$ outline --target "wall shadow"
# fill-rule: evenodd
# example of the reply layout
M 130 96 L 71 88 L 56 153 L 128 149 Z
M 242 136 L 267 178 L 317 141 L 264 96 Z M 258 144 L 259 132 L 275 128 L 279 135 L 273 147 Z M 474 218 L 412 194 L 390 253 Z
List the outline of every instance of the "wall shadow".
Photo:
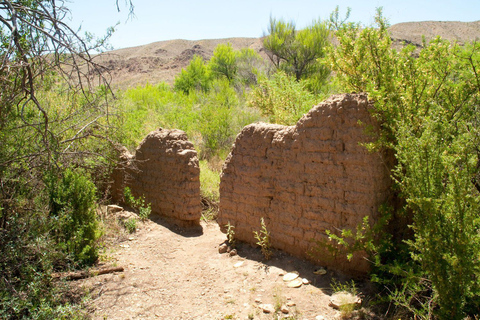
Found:
M 194 221 L 187 221 L 175 219 L 168 217 L 163 216 L 158 214 L 153 213 L 149 216 L 149 220 L 157 224 L 162 226 L 175 233 L 184 237 L 190 238 L 191 237 L 199 237 L 203 235 L 203 227 L 199 224 Z

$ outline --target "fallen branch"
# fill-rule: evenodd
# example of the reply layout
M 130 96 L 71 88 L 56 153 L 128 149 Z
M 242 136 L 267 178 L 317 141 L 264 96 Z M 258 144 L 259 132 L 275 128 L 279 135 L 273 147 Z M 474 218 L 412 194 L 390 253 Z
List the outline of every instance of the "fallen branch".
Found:
M 113 267 L 111 268 L 107 268 L 92 270 L 73 272 L 61 273 L 57 273 L 53 274 L 53 278 L 59 278 L 69 280 L 77 280 L 100 275 L 112 273 L 117 272 L 123 272 L 125 268 L 121 267 Z

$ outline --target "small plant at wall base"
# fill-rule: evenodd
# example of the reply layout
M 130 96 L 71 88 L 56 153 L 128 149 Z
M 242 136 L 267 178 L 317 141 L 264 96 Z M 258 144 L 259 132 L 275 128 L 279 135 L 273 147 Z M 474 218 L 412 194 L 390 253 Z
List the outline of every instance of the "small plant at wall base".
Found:
M 137 220 L 135 218 L 131 218 L 127 220 L 124 223 L 126 229 L 129 233 L 133 233 L 136 232 L 137 225 L 136 227 Z
M 226 236 L 227 234 L 227 239 L 228 243 L 232 249 L 235 248 L 236 244 L 235 233 L 235 227 L 228 222 L 226 226 L 227 227 L 227 231 Z
M 255 231 L 253 232 L 254 236 L 257 241 L 256 244 L 260 246 L 261 247 L 261 251 L 267 261 L 268 260 L 272 257 L 271 243 L 270 238 L 270 234 L 265 224 L 263 216 L 261 219 L 261 229 L 259 232 Z
M 151 212 L 151 204 L 145 205 L 145 197 L 143 196 L 136 198 L 133 195 L 129 187 L 125 187 L 124 192 L 125 202 L 132 207 L 138 210 L 138 213 L 141 220 L 144 221 L 150 216 Z

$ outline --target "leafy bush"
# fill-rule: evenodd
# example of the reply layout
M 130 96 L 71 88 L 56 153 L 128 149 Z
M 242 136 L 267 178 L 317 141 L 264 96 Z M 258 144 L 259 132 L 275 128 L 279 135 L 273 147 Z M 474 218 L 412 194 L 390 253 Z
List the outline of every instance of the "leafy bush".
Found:
M 96 213 L 96 188 L 83 170 L 67 168 L 60 177 L 51 174 L 46 176 L 46 184 L 48 189 L 50 205 L 50 214 L 51 218 L 54 222 L 52 231 L 56 242 L 66 253 L 74 257 L 74 260 L 86 264 L 95 262 L 98 256 L 98 252 L 96 241 L 100 237 Z
M 373 279 L 390 286 L 391 299 L 420 318 L 462 319 L 467 315 L 478 316 L 480 291 L 480 240 L 479 236 L 480 224 L 480 187 L 478 179 L 480 166 L 478 109 L 480 94 L 480 79 L 477 72 L 480 66 L 480 51 L 477 44 L 468 44 L 463 47 L 438 38 L 428 44 L 417 54 L 413 46 L 407 46 L 398 51 L 391 48 L 391 41 L 387 29 L 388 25 L 379 11 L 376 18 L 379 27 L 360 30 L 358 25 L 345 25 L 337 31 L 339 46 L 329 54 L 329 64 L 338 75 L 342 85 L 350 91 L 366 91 L 375 102 L 374 116 L 380 121 L 382 128 L 379 139 L 368 147 L 374 150 L 389 148 L 395 151 L 397 162 L 392 173 L 404 204 L 393 216 L 404 216 L 411 221 L 410 232 L 390 236 L 390 245 L 377 247 L 377 274 L 371 275 Z
M 252 86 L 257 84 L 259 77 L 266 75 L 268 71 L 267 66 L 265 62 L 261 56 L 254 50 L 250 48 L 242 48 L 237 54 L 237 78 L 240 83 L 246 86 Z
M 281 70 L 294 77 L 297 82 L 303 79 L 309 79 L 313 87 L 320 87 L 329 76 L 330 72 L 326 66 L 319 61 L 325 56 L 325 49 L 330 46 L 330 30 L 325 22 L 315 21 L 309 26 L 301 30 L 297 30 L 294 22 L 288 22 L 271 18 L 268 30 L 270 34 L 266 36 L 263 43 L 267 54 L 277 70 Z M 316 84 L 312 84 L 315 80 Z
M 237 70 L 237 56 L 230 43 L 225 44 L 220 44 L 214 49 L 213 55 L 208 64 L 208 66 L 213 74 L 216 78 L 225 77 L 228 82 L 232 82 L 236 76 Z
M 186 69 L 182 69 L 181 73 L 175 78 L 174 86 L 175 90 L 183 92 L 187 94 L 195 90 L 201 90 L 205 92 L 209 90 L 211 81 L 211 74 L 209 70 L 205 64 L 203 58 L 200 56 L 195 55 Z
M 129 219 L 124 222 L 124 223 L 126 230 L 130 233 L 134 233 L 136 231 L 137 225 L 136 227 L 137 220 L 134 218 L 129 218 Z
M 134 197 L 129 187 L 125 187 L 124 192 L 124 197 L 126 204 L 132 207 L 133 208 L 138 210 L 139 216 L 142 221 L 146 220 L 149 216 L 151 213 L 151 203 L 145 204 L 145 197 L 141 196 L 137 198 Z
M 237 133 L 244 126 L 259 119 L 259 115 L 257 111 L 244 106 L 244 96 L 237 93 L 227 80 L 216 80 L 211 83 L 209 92 L 193 91 L 187 94 L 182 91 L 174 91 L 165 85 L 139 87 L 134 89 L 130 89 L 125 92 L 120 103 L 121 111 L 117 120 L 120 126 L 124 128 L 118 135 L 120 142 L 133 151 L 147 133 L 159 127 L 170 129 L 174 128 L 184 130 L 195 145 L 202 159 L 210 158 L 222 153 L 229 149 Z
M 270 122 L 287 125 L 292 125 L 296 123 L 304 113 L 308 112 L 315 104 L 319 99 L 307 90 L 302 82 L 298 82 L 292 77 L 287 75 L 283 72 L 278 72 L 269 79 L 264 77 L 260 79 L 257 87 L 253 88 L 248 101 L 249 106 L 260 109 L 264 115 L 268 117 Z
M 201 195 L 203 198 L 207 198 L 211 202 L 218 203 L 219 199 L 219 191 L 220 177 L 220 173 L 211 169 L 207 161 L 202 159 L 199 164 L 200 164 L 200 173 Z

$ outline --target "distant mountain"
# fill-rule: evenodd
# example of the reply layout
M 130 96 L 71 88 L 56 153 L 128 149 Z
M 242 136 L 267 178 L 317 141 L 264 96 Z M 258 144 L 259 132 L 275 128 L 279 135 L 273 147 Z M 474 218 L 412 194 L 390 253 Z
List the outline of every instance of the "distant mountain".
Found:
M 155 84 L 164 81 L 172 84 L 175 76 L 181 69 L 186 67 L 195 54 L 202 56 L 207 60 L 211 57 L 216 46 L 221 43 L 231 43 L 234 49 L 251 48 L 262 54 L 263 48 L 261 38 L 229 38 L 227 39 L 201 40 L 196 41 L 184 40 L 174 40 L 157 42 L 141 46 L 110 51 L 96 56 L 95 60 L 109 70 L 112 80 L 112 87 L 123 89 L 148 83 Z M 411 22 L 395 24 L 389 28 L 390 34 L 396 45 L 404 43 L 410 43 L 421 47 L 423 34 L 427 41 L 437 36 L 462 43 L 480 39 L 480 21 L 470 22 L 447 22 L 425 21 L 423 22 Z

